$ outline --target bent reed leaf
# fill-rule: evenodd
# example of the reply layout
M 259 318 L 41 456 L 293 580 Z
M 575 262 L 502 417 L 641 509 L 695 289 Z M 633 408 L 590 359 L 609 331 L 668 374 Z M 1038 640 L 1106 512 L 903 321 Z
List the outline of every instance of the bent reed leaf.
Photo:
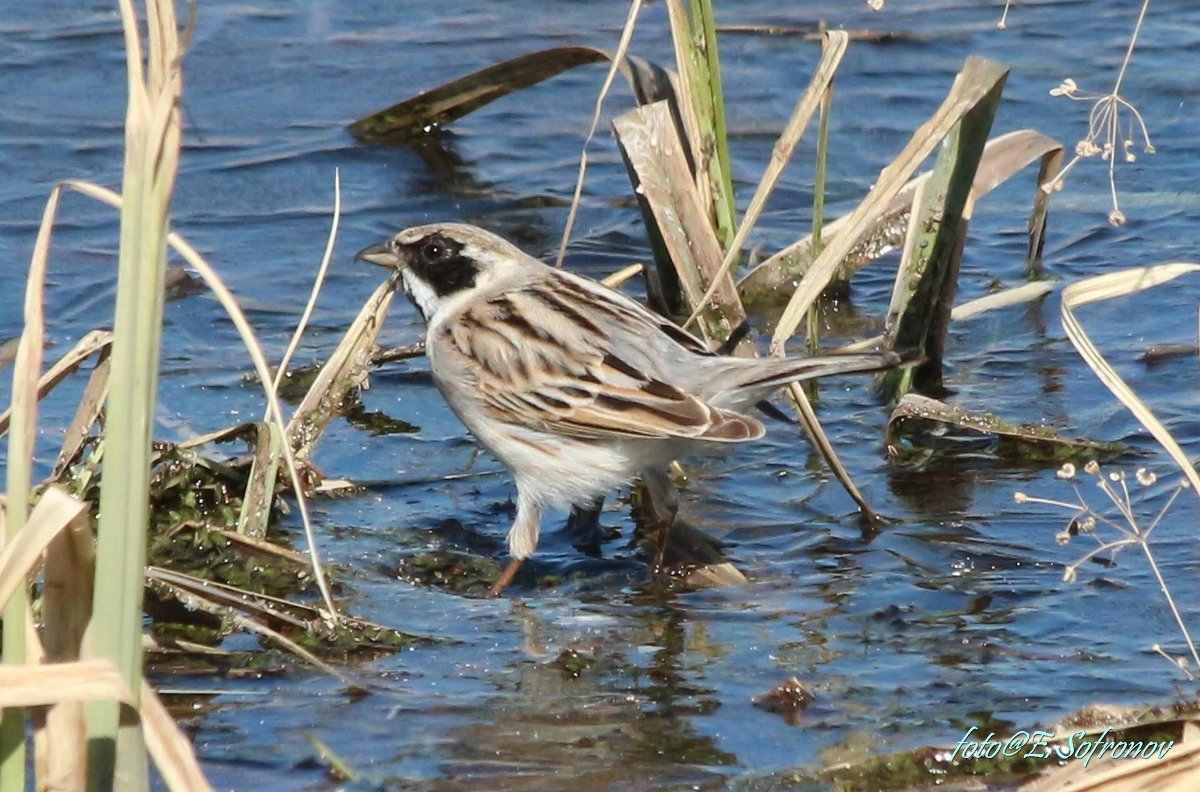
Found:
M 1145 267 L 1133 268 L 1081 280 L 1064 288 L 1061 301 L 1061 315 L 1065 332 L 1079 354 L 1100 380 L 1158 442 L 1189 480 L 1194 491 L 1200 495 L 1200 477 L 1180 445 L 1147 405 L 1115 371 L 1092 341 L 1075 314 L 1076 309 L 1089 304 L 1128 295 L 1165 284 L 1181 276 L 1200 271 L 1200 264 L 1185 262 L 1174 262 Z
M 348 126 L 348 130 L 359 142 L 401 144 L 421 138 L 434 129 L 445 126 L 477 109 L 513 92 L 529 87 L 578 66 L 609 60 L 609 55 L 601 50 L 589 47 L 572 46 L 547 49 L 524 54 L 472 73 L 357 120 Z

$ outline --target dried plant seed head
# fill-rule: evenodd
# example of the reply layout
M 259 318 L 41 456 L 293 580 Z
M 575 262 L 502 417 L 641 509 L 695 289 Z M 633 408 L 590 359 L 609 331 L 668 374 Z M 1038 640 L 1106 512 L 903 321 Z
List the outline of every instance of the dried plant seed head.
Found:
M 1151 144 L 1148 140 L 1143 148 L 1145 153 L 1152 154 L 1156 153 L 1156 150 L 1152 143 Z
M 1091 475 L 1100 475 L 1100 464 L 1095 460 L 1089 460 L 1084 467 L 1085 472 Z
M 1156 483 L 1157 479 L 1156 474 L 1144 467 L 1137 469 L 1136 474 L 1137 481 L 1144 487 L 1149 487 Z
M 1027 494 L 1023 492 L 1019 491 L 1014 493 L 1013 498 L 1015 503 L 1019 504 L 1023 504 L 1027 502 L 1028 498 Z
M 1087 534 L 1092 533 L 1095 529 L 1097 521 L 1094 515 L 1088 515 L 1080 520 L 1075 521 L 1074 526 L 1079 533 Z
M 1118 470 L 1119 471 L 1110 472 L 1108 475 L 1109 480 L 1115 483 L 1123 481 L 1125 477 L 1124 471 Z
M 1068 462 L 1063 464 L 1059 469 L 1056 474 L 1059 479 L 1069 480 L 1074 478 L 1076 474 L 1076 469 L 1074 464 Z
M 1191 485 L 1188 479 L 1182 478 L 1179 484 L 1179 489 L 1189 489 Z
M 1070 78 L 1066 78 L 1056 87 L 1049 91 L 1051 96 L 1072 96 L 1077 92 L 1078 87 L 1075 81 Z
M 882 11 L 885 5 L 885 0 L 867 0 L 867 6 L 873 11 Z
M 1113 209 L 1109 214 L 1108 219 L 1111 225 L 1118 227 L 1122 226 L 1126 221 L 1126 217 L 1122 211 L 1118 209 Z
M 1069 529 L 1058 532 L 1055 536 L 1056 542 L 1060 545 L 1065 545 L 1069 543 L 1072 537 L 1072 533 Z
M 1072 565 L 1065 568 L 1063 576 L 1064 582 L 1073 583 L 1077 580 L 1077 571 L 1076 566 Z

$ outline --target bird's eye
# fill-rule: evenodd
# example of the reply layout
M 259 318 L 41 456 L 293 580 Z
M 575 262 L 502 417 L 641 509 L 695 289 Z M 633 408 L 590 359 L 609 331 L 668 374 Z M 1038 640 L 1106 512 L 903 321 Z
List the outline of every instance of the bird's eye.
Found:
M 421 248 L 421 255 L 426 261 L 433 262 L 440 261 L 447 257 L 448 249 L 440 240 L 427 240 Z

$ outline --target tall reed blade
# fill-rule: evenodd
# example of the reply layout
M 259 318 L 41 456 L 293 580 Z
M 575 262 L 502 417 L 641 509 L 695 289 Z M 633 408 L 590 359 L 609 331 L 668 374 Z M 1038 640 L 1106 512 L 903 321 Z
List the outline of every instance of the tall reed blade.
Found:
M 126 48 L 128 85 L 123 192 L 110 394 L 107 407 L 105 469 L 100 499 L 92 653 L 114 661 L 136 702 L 142 687 L 142 600 L 146 547 L 151 438 L 159 359 L 169 205 L 179 159 L 181 78 L 179 40 L 174 9 L 170 0 L 148 0 L 146 9 L 147 57 L 143 67 L 140 27 L 131 0 L 120 3 Z M 145 751 L 139 724 L 121 722 L 119 704 L 109 701 L 93 703 L 88 712 L 90 790 L 143 790 L 148 786 Z

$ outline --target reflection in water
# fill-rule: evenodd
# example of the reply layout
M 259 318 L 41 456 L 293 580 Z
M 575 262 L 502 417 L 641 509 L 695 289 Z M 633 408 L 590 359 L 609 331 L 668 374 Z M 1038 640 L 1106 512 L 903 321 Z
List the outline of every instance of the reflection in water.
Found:
M 956 518 L 968 513 L 972 503 L 980 472 L 963 463 L 961 455 L 948 459 L 935 459 L 928 464 L 920 467 L 893 468 L 888 470 L 887 480 L 890 491 L 915 513 L 926 519 L 937 521 Z M 929 450 L 931 459 L 934 452 Z
M 512 790 L 569 788 L 573 790 L 690 788 L 723 789 L 726 777 L 714 768 L 736 764 L 736 757 L 718 748 L 713 737 L 698 733 L 691 718 L 710 713 L 720 706 L 712 691 L 694 678 L 703 674 L 687 667 L 688 625 L 684 611 L 664 601 L 660 606 L 640 608 L 637 623 L 596 618 L 596 628 L 587 628 L 588 618 L 548 624 L 533 609 L 515 608 L 526 638 L 526 652 L 537 656 L 520 663 L 512 690 L 482 702 L 472 724 L 456 731 L 441 766 L 442 778 L 433 788 L 440 790 Z

